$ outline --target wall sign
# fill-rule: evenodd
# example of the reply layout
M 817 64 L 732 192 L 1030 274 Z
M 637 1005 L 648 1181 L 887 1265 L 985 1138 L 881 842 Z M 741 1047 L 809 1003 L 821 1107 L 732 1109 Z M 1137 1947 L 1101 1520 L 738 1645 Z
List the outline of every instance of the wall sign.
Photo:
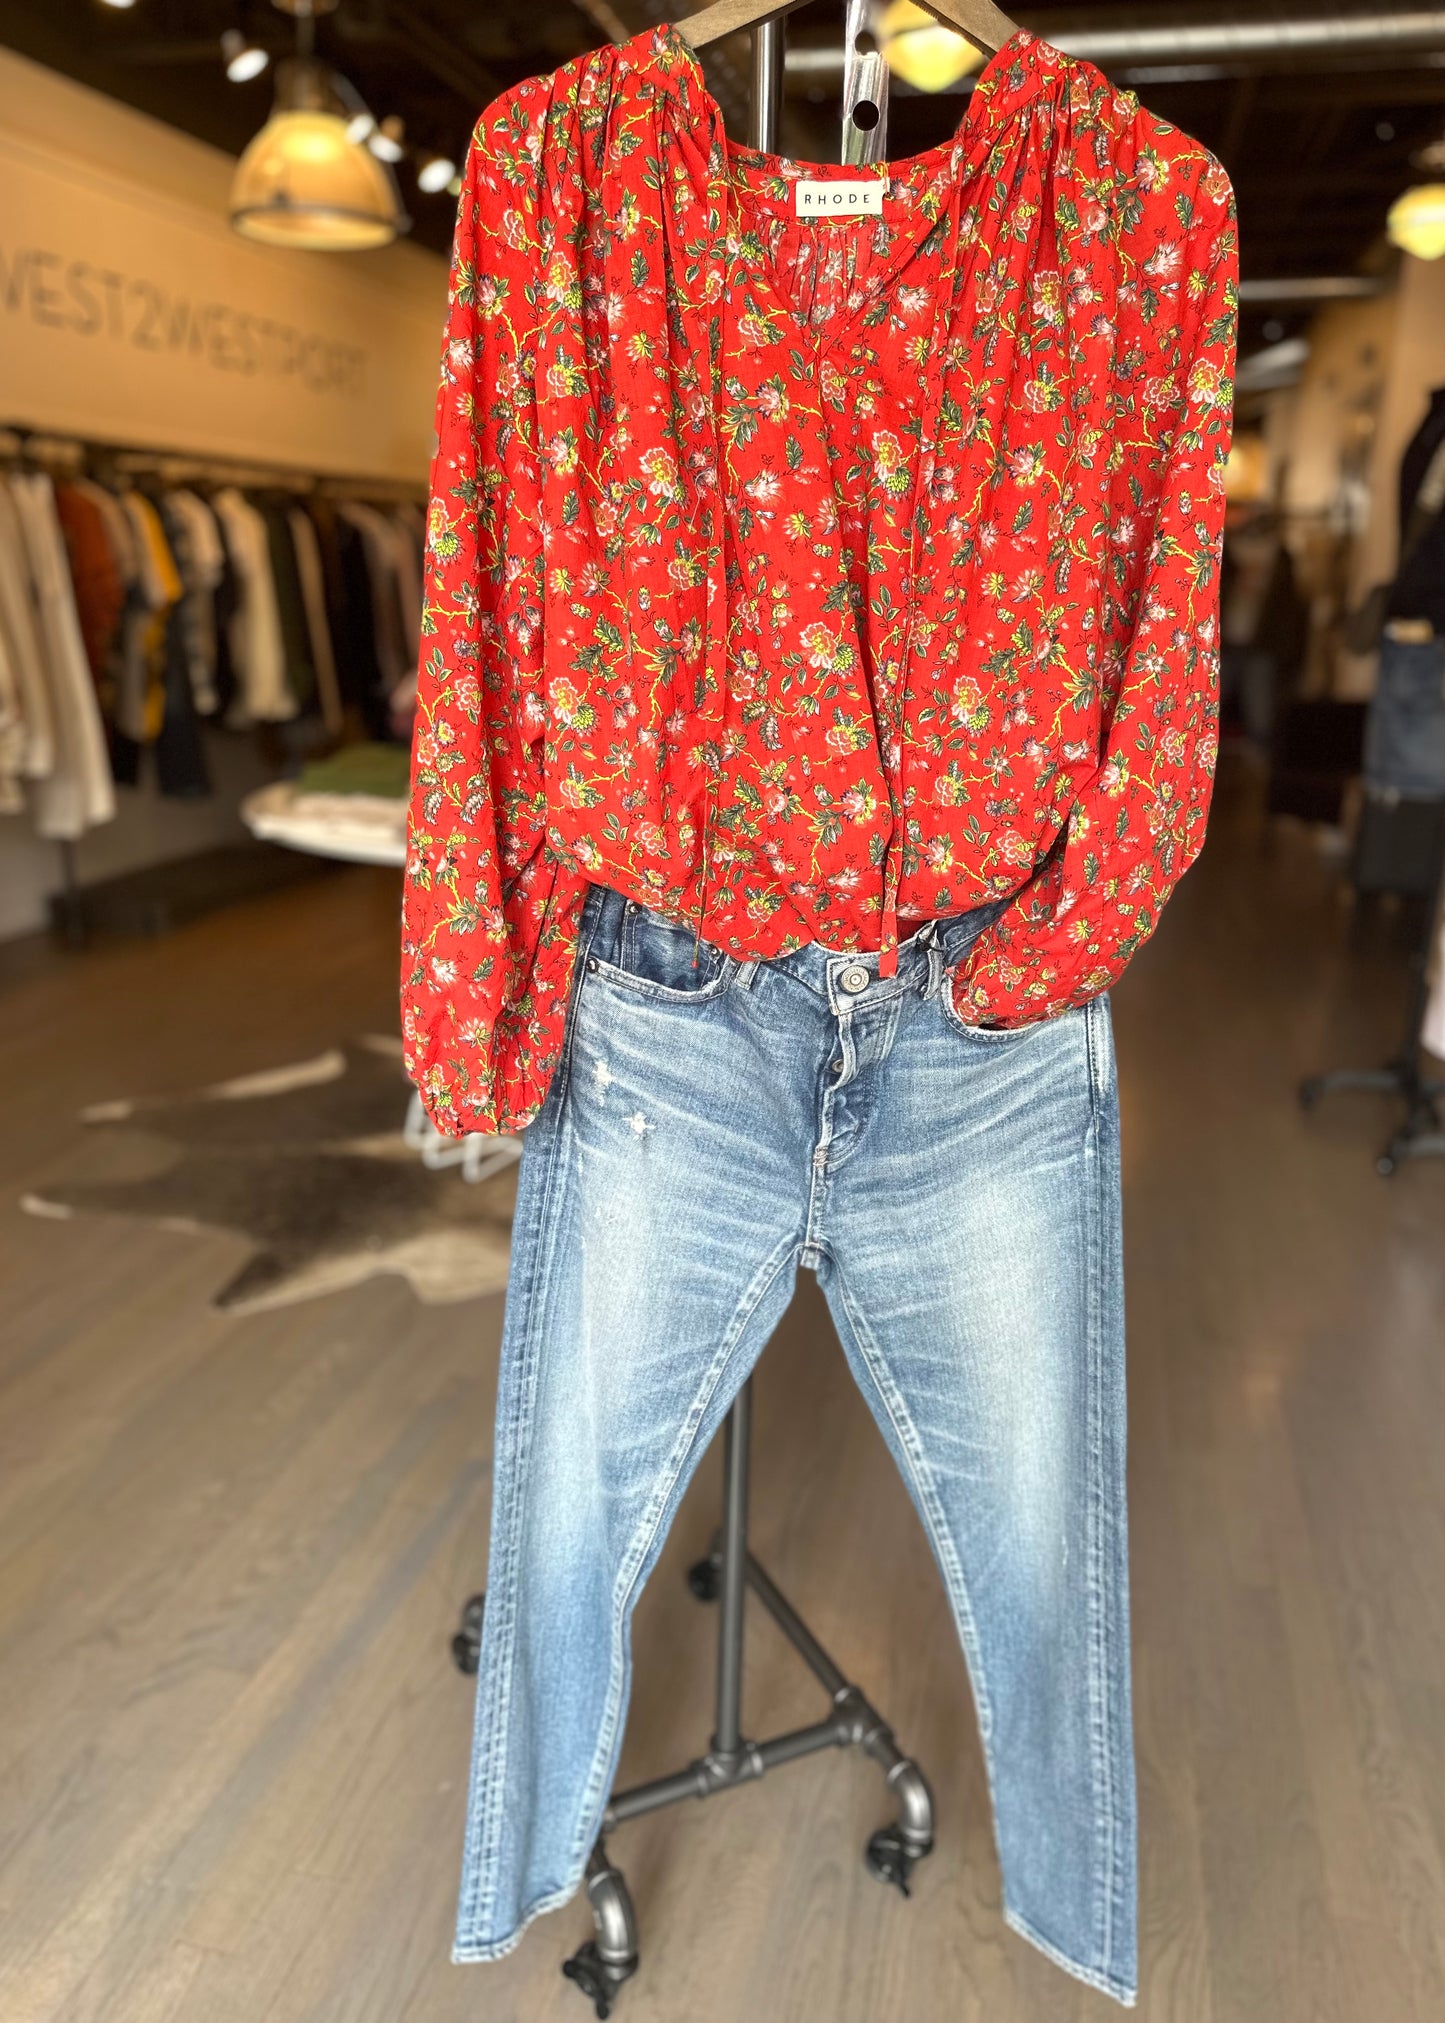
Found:
M 113 441 L 276 463 L 328 473 L 424 478 L 431 448 L 447 275 L 442 260 L 409 246 L 359 254 L 316 254 L 259 247 L 232 232 L 224 214 L 229 158 L 8 53 L 0 55 L 0 420 Z

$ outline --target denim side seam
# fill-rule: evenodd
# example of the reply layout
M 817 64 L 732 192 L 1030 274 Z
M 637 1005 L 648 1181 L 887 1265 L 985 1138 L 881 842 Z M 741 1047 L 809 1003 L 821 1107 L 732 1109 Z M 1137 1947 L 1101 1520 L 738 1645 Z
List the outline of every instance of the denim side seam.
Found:
M 743 1297 L 685 1420 L 682 1436 L 650 1506 L 645 1510 L 619 1568 L 618 1584 L 614 1592 L 612 1646 L 609 1685 L 598 1749 L 584 1789 L 581 1822 L 572 1855 L 578 1876 L 571 1889 L 577 1888 L 605 1806 L 600 1804 L 615 1771 L 614 1757 L 621 1739 L 618 1730 L 629 1670 L 623 1635 L 637 1585 L 677 1484 L 697 1446 L 698 1431 L 706 1421 L 709 1408 L 764 1296 L 799 1247 L 796 1235 L 789 1235 L 759 1272 Z
M 1091 1111 L 1084 1144 L 1087 1296 L 1086 1407 L 1088 1474 L 1086 1561 L 1089 1622 L 1088 1694 L 1096 1843 L 1094 1928 L 1097 1958 L 1108 1963 L 1112 1948 L 1114 1833 L 1106 1651 L 1107 1617 L 1103 1587 L 1108 1575 L 1103 1563 L 1103 1398 L 1102 1217 L 1099 1199 L 1098 1117 L 1095 1088 L 1091 1011 L 1086 1007 Z
M 976 1623 L 960 1558 L 939 1497 L 923 1457 L 913 1422 L 881 1359 L 877 1357 L 866 1323 L 855 1307 L 844 1273 L 830 1251 L 829 1264 L 837 1275 L 841 1298 L 855 1341 L 884 1402 L 908 1463 L 911 1485 L 945 1576 L 967 1661 L 991 1798 L 994 1790 L 994 1766 L 991 1749 L 993 1714 L 977 1636 Z
M 1119 1900 L 1118 1766 L 1115 1760 L 1115 1722 L 1107 1648 L 1114 1596 L 1114 1561 L 1105 1477 L 1107 1386 L 1104 1301 L 1106 1197 L 1104 1163 L 1100 1141 L 1106 1059 L 1099 1024 L 1108 1009 L 1096 998 L 1084 1006 L 1091 1107 L 1084 1148 L 1086 1184 L 1082 1190 L 1088 1227 L 1086 1248 L 1088 1281 L 1087 1414 L 1090 1477 L 1088 1502 L 1089 1696 L 1097 1843 L 1095 1927 L 1098 1938 L 1098 1956 L 1107 1971 L 1113 1959 L 1115 1910 Z
M 569 1006 L 564 1045 L 550 1093 L 557 1106 L 558 1123 L 547 1149 L 547 1167 L 539 1197 L 536 1225 L 538 1245 L 537 1268 L 525 1326 L 516 1410 L 523 1443 L 528 1440 L 533 1419 L 544 1318 L 553 1283 L 555 1219 L 549 1214 L 566 1139 L 565 1113 L 576 1024 Z M 499 1640 L 490 1685 L 495 1713 L 495 1755 L 505 1761 L 515 1647 L 515 1563 L 521 1545 L 520 1503 L 526 1479 L 526 1444 L 512 1456 L 510 1506 L 502 1532 L 509 1553 L 498 1580 L 488 1568 L 488 1603 L 500 1593 L 505 1602 L 499 1623 L 492 1624 Z M 504 1779 L 494 1779 L 489 1803 L 469 1825 L 464 1855 L 466 1880 L 458 1912 L 458 1927 L 487 1922 L 494 1909 L 501 1830 Z M 574 962 L 572 1001 L 580 991 L 587 955 L 596 932 L 595 920 Z M 479 1691 L 475 1729 L 482 1727 L 482 1695 Z

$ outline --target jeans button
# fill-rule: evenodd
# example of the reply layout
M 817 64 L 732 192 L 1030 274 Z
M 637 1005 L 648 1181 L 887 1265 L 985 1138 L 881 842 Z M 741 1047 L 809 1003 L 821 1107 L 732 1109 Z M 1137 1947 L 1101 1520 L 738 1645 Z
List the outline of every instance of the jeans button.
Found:
M 858 994 L 866 989 L 870 981 L 870 972 L 861 965 L 853 964 L 843 969 L 838 976 L 838 982 L 841 989 L 850 994 Z

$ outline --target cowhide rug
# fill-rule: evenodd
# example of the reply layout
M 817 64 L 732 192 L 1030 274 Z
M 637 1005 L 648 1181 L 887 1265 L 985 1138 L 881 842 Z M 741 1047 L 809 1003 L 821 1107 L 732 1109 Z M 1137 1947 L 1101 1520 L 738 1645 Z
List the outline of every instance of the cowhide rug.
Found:
M 95 1134 L 85 1171 L 23 1198 L 27 1212 L 49 1217 L 117 1215 L 147 1220 L 178 1231 L 220 1230 L 244 1235 L 254 1247 L 248 1262 L 212 1297 L 214 1306 L 233 1313 L 255 1312 L 350 1287 L 380 1274 L 401 1274 L 422 1302 L 443 1305 L 498 1291 L 506 1284 L 516 1167 L 470 1185 L 455 1169 L 429 1170 L 401 1135 L 409 1096 L 396 1040 L 367 1035 L 314 1059 L 173 1097 L 139 1097 L 95 1106 L 81 1115 Z

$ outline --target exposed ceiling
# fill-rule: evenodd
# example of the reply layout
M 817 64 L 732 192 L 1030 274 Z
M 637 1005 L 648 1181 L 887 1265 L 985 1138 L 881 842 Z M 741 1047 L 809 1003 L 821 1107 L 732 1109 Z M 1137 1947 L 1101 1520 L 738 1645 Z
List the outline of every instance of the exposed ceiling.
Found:
M 1145 61 L 1105 60 L 1109 74 L 1136 91 L 1149 108 L 1202 140 L 1222 158 L 1238 191 L 1245 280 L 1379 271 L 1385 214 L 1395 195 L 1422 177 L 1421 152 L 1441 137 L 1444 51 L 1386 39 L 1410 11 L 1370 3 L 1257 4 L 1100 5 L 1097 0 L 1058 0 L 1046 9 L 1018 8 L 1020 23 L 1059 40 L 1098 31 L 1151 30 Z M 605 39 L 606 25 L 629 32 L 685 12 L 655 0 L 344 0 L 318 23 L 318 50 L 349 77 L 378 117 L 400 114 L 412 147 L 461 159 L 474 117 L 491 98 L 521 77 L 545 71 Z M 0 42 L 234 153 L 238 153 L 269 111 L 271 74 L 241 86 L 227 81 L 219 52 L 222 32 L 235 27 L 279 56 L 292 46 L 294 25 L 265 0 L 138 0 L 124 11 L 98 0 L 0 0 Z M 787 20 L 788 47 L 805 56 L 786 76 L 783 146 L 803 158 L 837 158 L 840 74 L 827 53 L 841 47 L 843 0 L 810 0 Z M 1344 15 L 1378 17 L 1352 45 L 1335 51 L 1246 50 L 1225 56 L 1170 42 L 1184 27 L 1248 24 L 1256 41 L 1260 25 Z M 895 86 L 889 121 L 889 153 L 909 154 L 946 136 L 963 114 L 960 94 L 907 95 Z M 454 209 L 448 195 L 422 195 L 404 166 L 401 173 L 418 241 L 445 252 Z M 733 125 L 745 105 L 746 43 L 708 52 L 709 82 Z M 1287 335 L 1308 312 L 1286 303 L 1250 305 L 1246 311 L 1246 342 Z

